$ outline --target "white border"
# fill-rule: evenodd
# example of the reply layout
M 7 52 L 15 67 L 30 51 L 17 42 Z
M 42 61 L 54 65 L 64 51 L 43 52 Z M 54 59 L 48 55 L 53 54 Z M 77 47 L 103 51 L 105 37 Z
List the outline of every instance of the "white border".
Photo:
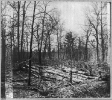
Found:
M 102 2 L 100 1 L 105 2 L 111 2 L 111 22 L 110 20 L 111 24 L 111 29 L 110 27 L 111 33 L 111 40 L 110 55 L 110 71 L 112 72 L 112 0 L 54 0 L 55 1 L 68 1 L 83 2 Z M 110 92 L 111 96 L 110 94 L 111 97 L 109 98 L 25 98 L 24 100 L 31 100 L 31 99 L 34 100 L 54 100 L 52 99 L 56 100 L 54 99 L 59 100 L 61 99 L 66 100 L 81 100 L 79 99 L 88 100 L 89 99 L 94 100 L 98 100 L 96 99 L 103 100 L 101 99 L 106 100 L 112 100 L 112 87 L 111 88 L 111 94 Z M 17 98 L 11 99 L 7 99 L 6 97 L 6 100 L 22 100 L 24 99 L 21 98 L 19 99 L 20 98 L 16 99 Z M 19 1 L 17 0 L 0 0 L 0 1 Z M 1 16 L 0 18 L 0 35 L 1 33 Z M 37 0 L 20 0 L 23 1 L 39 1 Z M 0 42 L 0 56 L 1 54 L 1 41 Z M 1 14 L 1 7 L 0 9 L 0 16 Z M 1 72 L 1 66 L 0 68 L 0 74 Z M 1 82 L 1 76 L 0 78 L 0 84 Z M 1 60 L 0 61 L 0 67 L 1 65 Z M 111 79 L 112 81 L 112 74 L 111 75 Z M 0 92 L 0 97 L 1 95 L 1 90 Z M 0 3 L 0 8 L 1 6 L 1 2 Z M 111 81 L 111 86 L 112 86 L 112 82 Z M 47 0 L 45 1 L 50 1 L 48 0 Z M 54 1 L 52 0 L 50 0 L 52 1 Z M 1 36 L 0 39 L 1 40 Z M 0 58 L 1 59 L 1 55 Z M 0 85 L 1 87 L 1 83 Z

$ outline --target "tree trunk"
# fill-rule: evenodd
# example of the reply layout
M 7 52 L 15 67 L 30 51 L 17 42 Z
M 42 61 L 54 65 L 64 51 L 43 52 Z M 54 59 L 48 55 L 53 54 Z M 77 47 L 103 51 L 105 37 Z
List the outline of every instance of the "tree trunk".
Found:
M 44 52 L 43 52 L 43 60 L 45 58 L 46 55 L 46 48 L 47 48 L 47 45 L 48 45 L 49 48 L 48 48 L 48 54 L 50 51 L 49 50 L 50 48 L 49 46 L 50 46 L 50 41 L 49 41 L 49 45 L 47 44 L 47 41 L 49 36 L 49 40 L 50 40 L 50 30 L 48 30 L 47 35 L 45 40 Z M 50 55 L 49 55 L 49 58 L 50 58 Z
M 89 60 L 88 59 L 88 34 L 87 32 L 87 36 L 85 48 L 85 61 Z
M 18 63 L 20 61 L 19 50 L 19 25 L 20 13 L 20 1 L 18 1 L 18 27 L 17 32 L 18 30 L 17 34 L 18 32 L 17 36 L 18 44 Z
M 50 37 L 50 33 L 49 35 L 49 48 L 48 49 L 49 59 L 51 59 L 51 48 Z
M 13 25 L 12 32 L 13 36 L 12 34 L 13 45 L 13 51 L 14 49 L 15 48 L 14 35 L 14 12 L 13 15 Z M 13 52 L 12 59 L 13 64 L 14 62 L 14 58 L 13 57 L 15 53 L 15 51 L 14 51 Z
M 46 53 L 47 41 L 47 39 L 46 39 L 44 48 L 43 55 L 43 59 L 45 59 Z
M 57 33 L 57 37 L 58 49 L 58 60 L 59 58 L 59 52 L 60 54 L 59 49 L 59 42 L 58 31 Z
M 72 43 L 70 49 L 71 47 L 71 65 L 70 78 L 70 82 L 72 85 L 72 65 L 73 61 L 72 63 L 73 59 L 73 55 L 72 57 L 73 53 L 73 45 Z
M 24 32 L 24 27 L 25 15 L 25 7 L 26 1 L 24 2 L 23 11 L 23 18 L 22 25 L 22 29 L 21 42 L 21 62 L 23 59 L 23 44 Z
M 81 50 L 80 51 L 81 43 L 80 39 L 79 37 L 79 41 L 78 52 L 78 62 L 80 60 L 81 56 L 80 52 Z
M 40 48 L 38 54 L 39 52 L 39 64 L 41 65 L 42 64 L 41 59 L 41 51 Z
M 103 62 L 105 58 L 105 54 L 104 51 L 105 53 L 104 47 L 104 43 L 103 32 L 102 21 L 103 21 L 102 16 L 102 1 L 101 3 L 101 41 L 102 53 L 102 62 Z
M 43 43 L 42 44 L 43 40 L 44 28 L 44 24 L 46 12 L 46 6 L 45 8 L 44 15 L 42 21 L 42 30 L 41 41 L 39 51 L 39 63 L 41 66 L 41 53 L 40 55 L 42 47 Z
M 12 48 L 13 50 L 12 46 L 13 48 L 13 44 L 12 41 L 13 43 L 12 36 L 13 32 L 10 32 L 10 36 L 11 44 L 11 58 L 12 58 Z M 11 59 L 11 60 L 12 60 L 12 59 Z
M 33 14 L 32 27 L 31 35 L 30 46 L 30 50 L 29 63 L 29 76 L 28 85 L 31 85 L 30 80 L 31 82 L 31 64 L 32 52 L 32 47 L 33 35 L 33 28 L 35 15 L 36 3 L 36 1 L 34 1 L 34 7 Z
M 99 48 L 98 43 L 99 45 L 98 36 L 98 30 L 96 28 L 96 39 L 97 47 L 96 45 L 97 57 L 97 63 L 99 63 Z
M 6 30 L 2 29 L 2 46 L 1 53 L 2 51 L 1 62 L 1 72 L 4 73 L 0 75 L 2 75 L 1 80 L 4 81 L 5 81 L 5 59 L 6 49 L 5 36 L 5 31 Z
M 27 60 L 29 57 L 28 46 L 28 36 L 26 36 L 27 45 L 26 43 L 27 49 Z
M 2 84 L 1 84 L 2 93 L 1 96 L 2 98 L 5 98 L 5 56 L 6 56 L 5 30 L 4 29 L 2 29 L 2 34 L 1 35 L 2 35 L 2 41 L 1 42 L 2 42 L 2 49 L 1 49 L 1 52 L 2 54 L 1 54 L 1 82 Z M 3 83 L 2 82 L 3 82 Z
M 87 43 L 86 41 L 85 52 L 85 61 L 89 60 L 88 59 L 88 50 Z

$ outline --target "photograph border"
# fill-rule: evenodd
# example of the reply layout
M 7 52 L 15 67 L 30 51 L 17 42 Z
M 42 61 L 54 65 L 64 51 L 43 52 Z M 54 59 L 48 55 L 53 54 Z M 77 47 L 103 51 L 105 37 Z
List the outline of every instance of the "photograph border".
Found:
M 110 36 L 111 40 L 109 41 L 111 41 L 110 48 L 109 46 L 110 51 L 110 55 L 109 56 L 110 60 L 109 64 L 110 62 L 110 85 L 111 83 L 110 88 L 110 98 L 2 98 L 0 99 L 11 100 L 26 100 L 24 99 L 31 100 L 51 100 L 49 99 L 54 100 L 61 100 L 59 99 L 68 100 L 82 100 L 80 99 L 87 100 L 89 99 L 94 100 L 98 100 L 96 99 L 103 100 L 101 99 L 106 100 L 112 100 L 112 73 L 111 75 L 112 71 L 112 0 L 50 0 L 53 1 L 67 1 L 82 2 L 102 2 L 100 1 L 105 2 L 110 2 L 111 5 L 110 10 L 110 30 L 111 36 L 110 34 L 111 38 Z M 0 0 L 1 1 L 40 1 L 38 0 Z M 1 54 L 1 41 L 0 42 L 0 56 Z M 1 23 L 0 24 L 0 33 L 1 35 Z M 1 65 L 1 55 L 0 57 L 0 67 Z M 1 97 L 1 93 L 2 91 L 0 87 L 0 89 L 0 95 Z M 51 1 L 49 0 L 40 0 L 43 1 Z M 0 74 L 1 72 L 1 66 L 0 68 Z M 0 84 L 1 82 L 1 76 L 0 78 Z M 0 15 L 0 18 L 0 22 L 1 20 L 1 16 Z M 1 36 L 0 35 L 0 40 L 1 40 Z M 1 4 L 0 2 L 0 6 L 1 7 Z M 1 14 L 2 13 L 0 12 L 0 14 L 1 15 Z M 0 86 L 1 88 L 1 83 Z M 1 11 L 1 8 L 0 9 L 0 10 Z

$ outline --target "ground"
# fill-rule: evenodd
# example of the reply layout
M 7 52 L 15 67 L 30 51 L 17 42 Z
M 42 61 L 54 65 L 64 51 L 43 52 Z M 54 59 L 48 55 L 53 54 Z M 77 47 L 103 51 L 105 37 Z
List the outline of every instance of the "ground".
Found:
M 52 74 L 52 78 L 56 78 L 56 81 L 50 80 L 43 80 L 41 83 L 39 88 L 38 89 L 39 79 L 32 75 L 31 79 L 31 86 L 29 86 L 27 85 L 28 81 L 28 73 L 26 73 L 22 71 L 14 72 L 13 75 L 13 97 L 16 98 L 87 98 L 97 98 L 104 97 L 108 98 L 110 96 L 109 92 L 110 94 L 109 88 L 110 90 L 109 84 L 108 86 L 109 83 L 105 81 L 98 80 L 98 78 L 97 77 L 93 77 L 89 79 L 90 78 L 85 78 L 84 75 L 83 75 L 82 79 L 79 73 L 78 77 L 78 79 L 76 74 L 73 75 L 73 82 L 72 84 L 69 82 L 69 74 L 67 74 L 57 69 L 57 70 L 50 67 L 45 70 L 50 72 L 54 71 L 55 74 Z M 39 90 L 43 90 L 48 92 L 48 95 L 47 95 L 41 91 Z M 66 77 L 64 78 L 63 78 L 60 76 L 58 76 L 58 74 L 64 76 Z M 66 78 L 67 76 L 68 78 Z

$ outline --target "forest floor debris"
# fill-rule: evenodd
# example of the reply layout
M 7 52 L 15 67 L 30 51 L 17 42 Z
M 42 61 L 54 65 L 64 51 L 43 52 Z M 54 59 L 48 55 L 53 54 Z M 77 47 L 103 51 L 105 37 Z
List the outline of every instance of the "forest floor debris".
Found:
M 27 86 L 27 82 L 28 74 L 23 72 L 19 72 L 17 74 L 16 72 L 13 78 L 13 80 L 17 80 L 15 81 L 13 81 L 13 92 L 14 98 L 31 98 L 29 97 L 34 98 L 58 98 L 56 97 L 61 98 L 80 98 L 78 97 L 82 98 L 89 97 L 87 98 L 92 97 L 109 97 L 110 95 L 109 96 L 109 91 L 108 84 L 104 81 L 100 81 L 97 79 L 78 79 L 74 77 L 73 79 L 73 83 L 71 84 L 69 81 L 69 77 L 62 80 L 56 80 L 55 82 L 53 81 L 42 81 L 41 85 L 39 89 L 43 89 L 44 88 L 48 89 L 49 88 L 51 90 L 47 96 L 42 96 L 40 92 L 38 90 L 38 86 L 39 82 L 38 78 L 36 78 L 33 76 L 31 77 L 32 81 L 31 80 L 32 86 Z M 76 81 L 78 80 L 82 80 L 80 82 Z M 57 72 L 58 74 L 58 71 L 54 71 Z M 27 81 L 22 81 L 25 80 Z M 19 74 L 21 73 L 21 75 Z M 24 76 L 24 80 L 23 78 Z M 61 72 L 60 73 L 61 75 Z M 53 92 L 54 91 L 56 92 Z

